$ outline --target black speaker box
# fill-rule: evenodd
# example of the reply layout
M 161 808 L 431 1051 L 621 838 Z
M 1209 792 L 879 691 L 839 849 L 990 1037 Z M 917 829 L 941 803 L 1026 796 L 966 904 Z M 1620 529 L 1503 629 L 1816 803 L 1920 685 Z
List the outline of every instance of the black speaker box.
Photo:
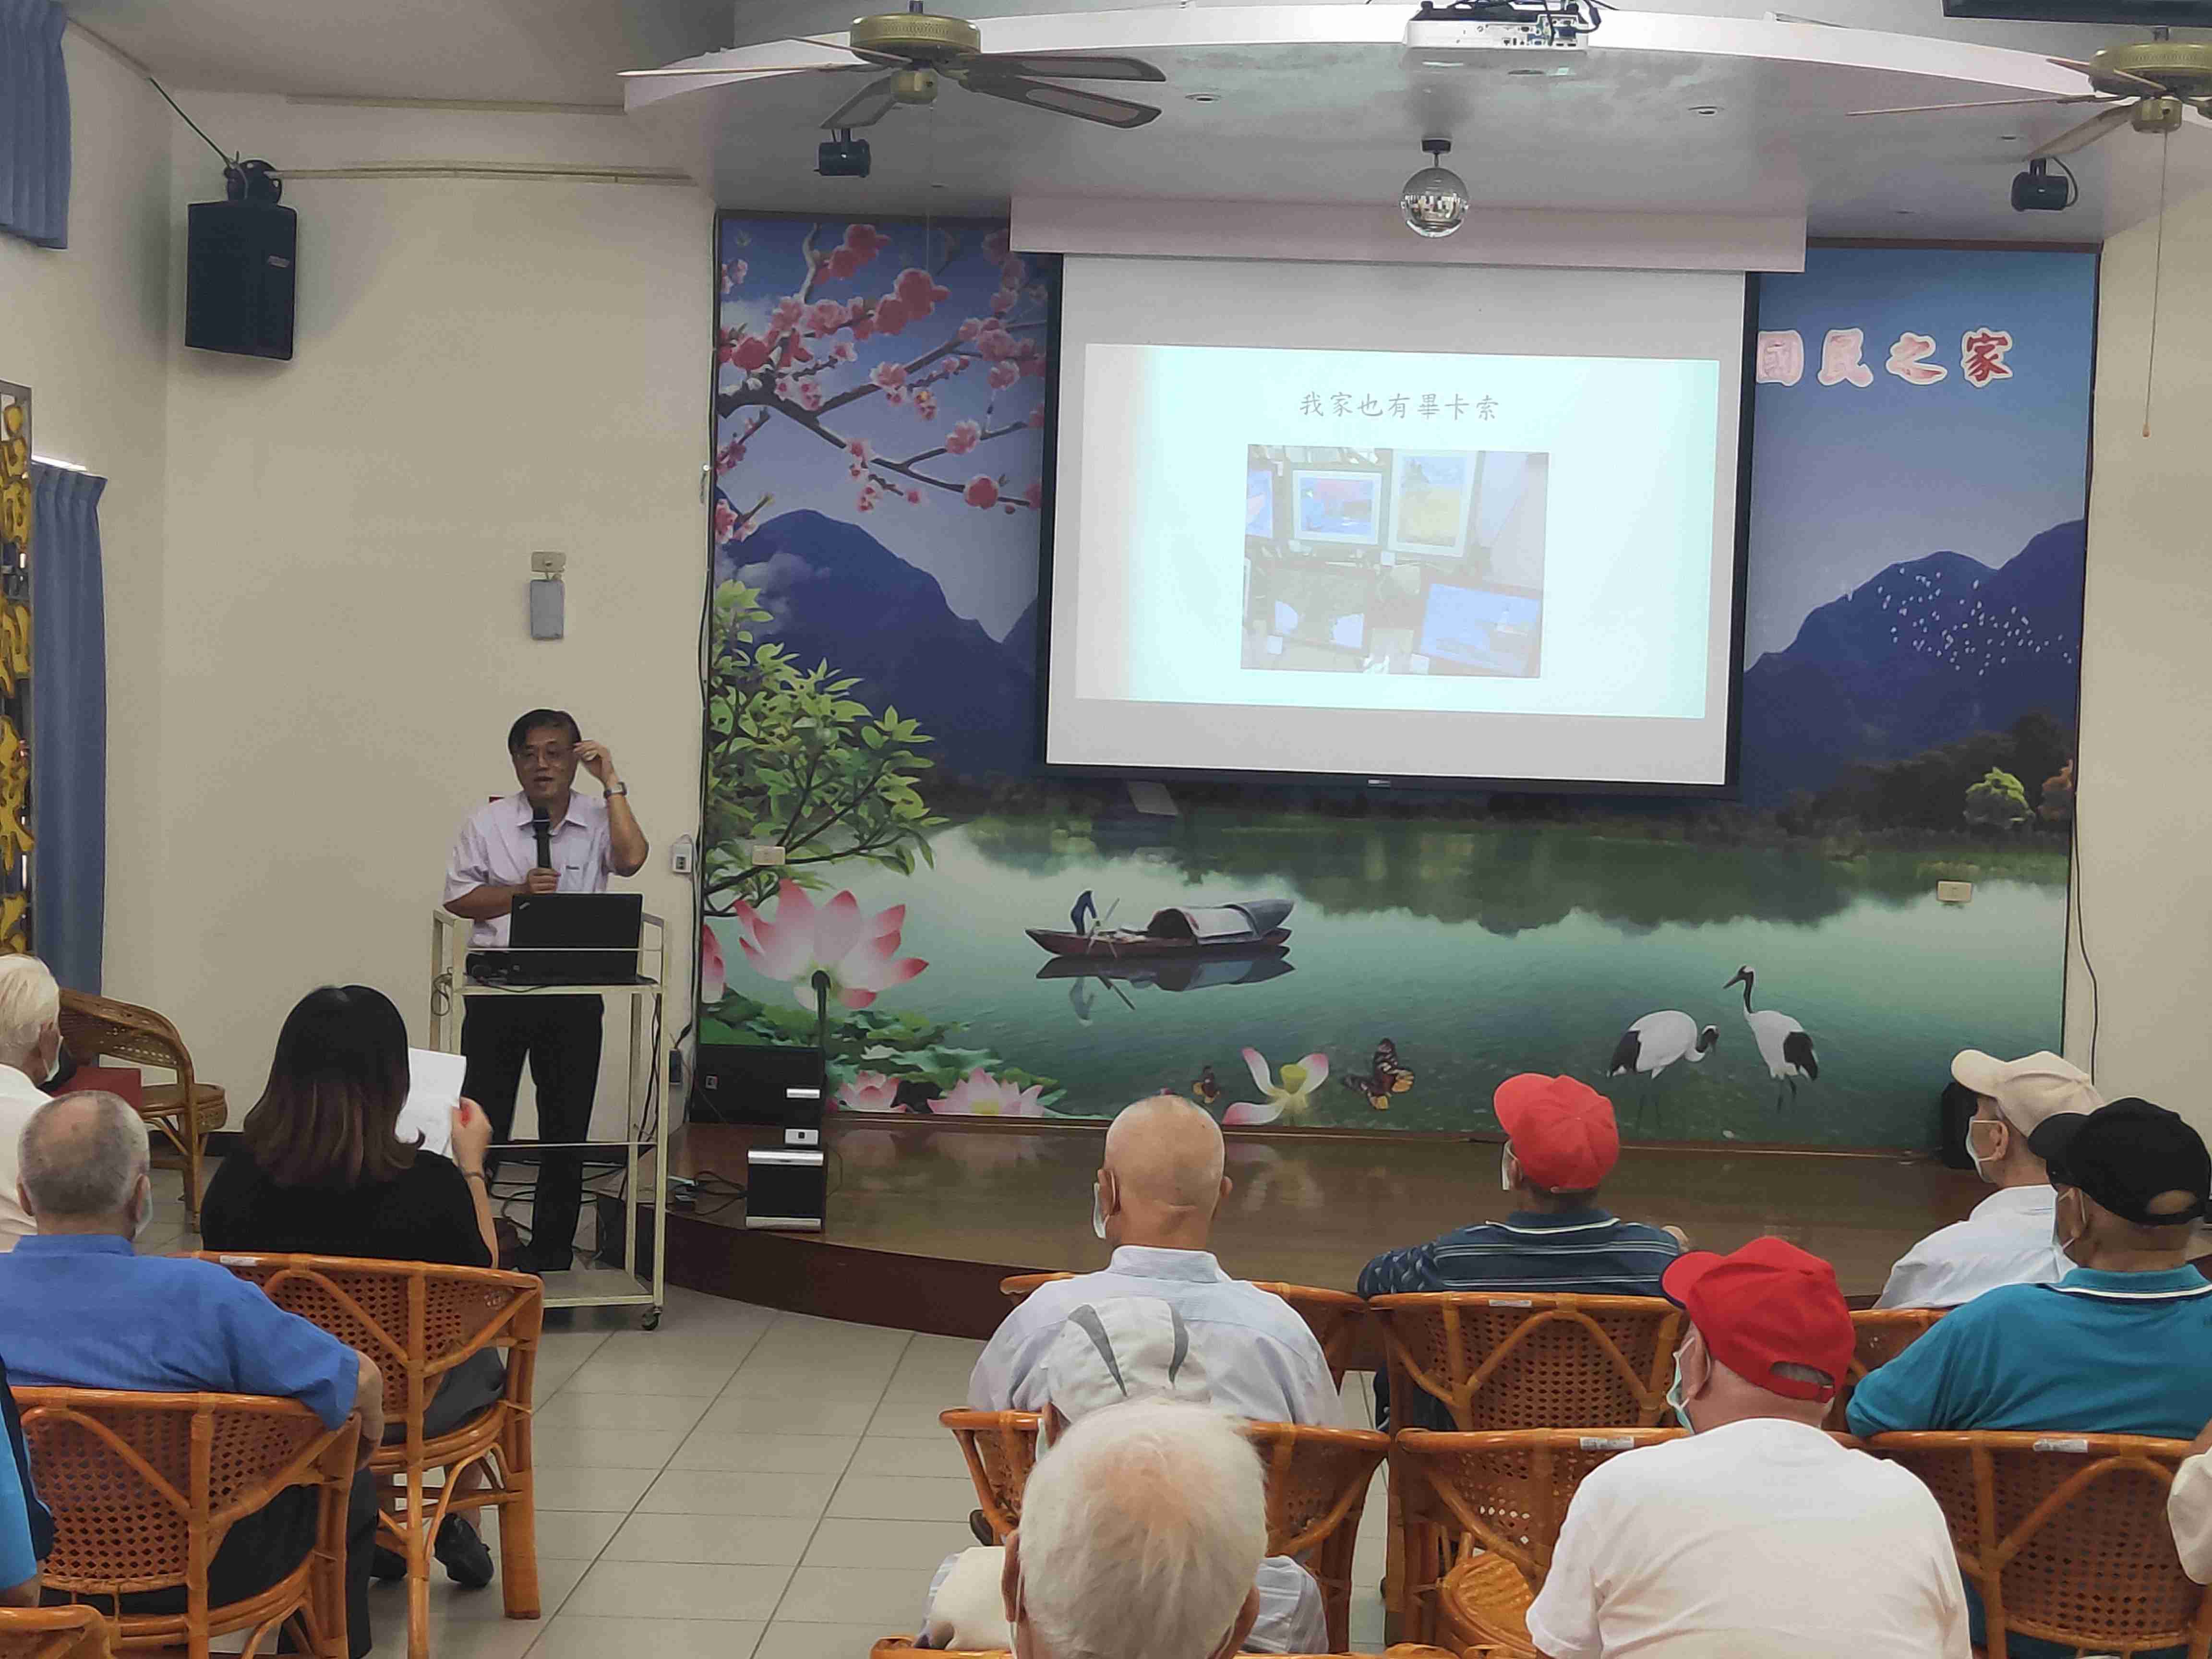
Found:
M 293 356 L 297 216 L 292 209 L 264 202 L 225 201 L 193 204 L 189 207 L 185 343 L 195 349 L 288 361 Z
M 696 1080 L 687 1114 L 689 1121 L 761 1125 L 793 1129 L 821 1129 L 827 1085 L 822 1056 L 814 1048 L 703 1043 L 697 1048 Z

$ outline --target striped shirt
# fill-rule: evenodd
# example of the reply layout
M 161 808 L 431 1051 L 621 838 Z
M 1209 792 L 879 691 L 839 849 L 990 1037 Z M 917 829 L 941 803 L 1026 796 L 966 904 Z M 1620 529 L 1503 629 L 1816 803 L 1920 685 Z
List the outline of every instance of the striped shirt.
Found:
M 1362 1296 L 1463 1291 L 1495 1291 L 1660 1297 L 1661 1275 L 1682 1249 L 1674 1237 L 1656 1227 L 1621 1220 L 1600 1207 L 1554 1213 L 1516 1212 L 1502 1222 L 1482 1223 L 1456 1230 L 1432 1242 L 1381 1254 L 1364 1267 L 1356 1287 Z M 1441 1402 L 1424 1399 L 1404 1426 L 1451 1427 Z M 1378 1428 L 1389 1421 L 1388 1374 L 1375 1374 Z

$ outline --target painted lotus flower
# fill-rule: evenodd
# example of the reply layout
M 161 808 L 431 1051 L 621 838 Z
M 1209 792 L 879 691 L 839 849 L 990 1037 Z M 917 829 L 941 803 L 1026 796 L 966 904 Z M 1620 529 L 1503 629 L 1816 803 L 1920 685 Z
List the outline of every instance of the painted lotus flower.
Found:
M 1222 1119 L 1225 1125 L 1247 1127 L 1268 1123 L 1286 1114 L 1293 1117 L 1304 1115 L 1311 1108 L 1311 1095 L 1324 1085 L 1329 1074 L 1327 1056 L 1320 1053 L 1309 1054 L 1301 1060 L 1283 1065 L 1280 1085 L 1271 1079 L 1267 1060 L 1255 1048 L 1248 1048 L 1240 1051 L 1261 1093 L 1265 1097 L 1265 1103 L 1243 1103 L 1231 1106 Z
M 726 961 L 720 941 L 710 924 L 702 923 L 700 944 L 701 996 L 703 1003 L 719 1002 L 726 992 Z
M 846 890 L 820 906 L 796 883 L 787 879 L 780 886 L 773 920 L 741 901 L 732 910 L 744 929 L 738 942 L 746 960 L 766 978 L 791 981 L 794 998 L 803 1009 L 816 1006 L 811 978 L 817 970 L 829 975 L 831 998 L 848 1010 L 868 1007 L 880 992 L 915 977 L 928 965 L 920 958 L 897 957 L 906 907 L 896 906 L 864 918 L 854 894 Z
M 863 1069 L 858 1072 L 837 1093 L 836 1104 L 842 1109 L 858 1112 L 888 1113 L 896 1109 L 897 1080 L 878 1072 Z
M 960 1080 L 949 1093 L 930 1103 L 932 1113 L 948 1115 L 996 1115 L 1034 1117 L 1044 1115 L 1040 1102 L 1043 1085 L 1036 1084 L 1025 1090 L 994 1078 L 978 1066 Z

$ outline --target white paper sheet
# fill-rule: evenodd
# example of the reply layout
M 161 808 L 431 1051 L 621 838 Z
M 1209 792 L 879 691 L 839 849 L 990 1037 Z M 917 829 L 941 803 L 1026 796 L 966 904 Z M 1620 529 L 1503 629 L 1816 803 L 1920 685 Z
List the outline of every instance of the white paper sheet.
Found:
M 410 1095 L 399 1115 L 397 1127 L 398 1139 L 404 1143 L 413 1142 L 419 1134 L 424 1149 L 450 1157 L 453 1113 L 459 1101 L 465 1070 L 465 1059 L 459 1054 L 410 1048 L 409 1054 L 410 1078 Z

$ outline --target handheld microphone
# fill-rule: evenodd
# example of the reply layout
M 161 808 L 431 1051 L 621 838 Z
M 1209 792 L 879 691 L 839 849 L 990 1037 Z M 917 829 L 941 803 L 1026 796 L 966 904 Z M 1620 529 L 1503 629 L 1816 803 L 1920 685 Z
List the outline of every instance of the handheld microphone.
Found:
M 543 806 L 533 811 L 532 824 L 535 835 L 538 868 L 552 868 L 550 847 L 550 815 Z

